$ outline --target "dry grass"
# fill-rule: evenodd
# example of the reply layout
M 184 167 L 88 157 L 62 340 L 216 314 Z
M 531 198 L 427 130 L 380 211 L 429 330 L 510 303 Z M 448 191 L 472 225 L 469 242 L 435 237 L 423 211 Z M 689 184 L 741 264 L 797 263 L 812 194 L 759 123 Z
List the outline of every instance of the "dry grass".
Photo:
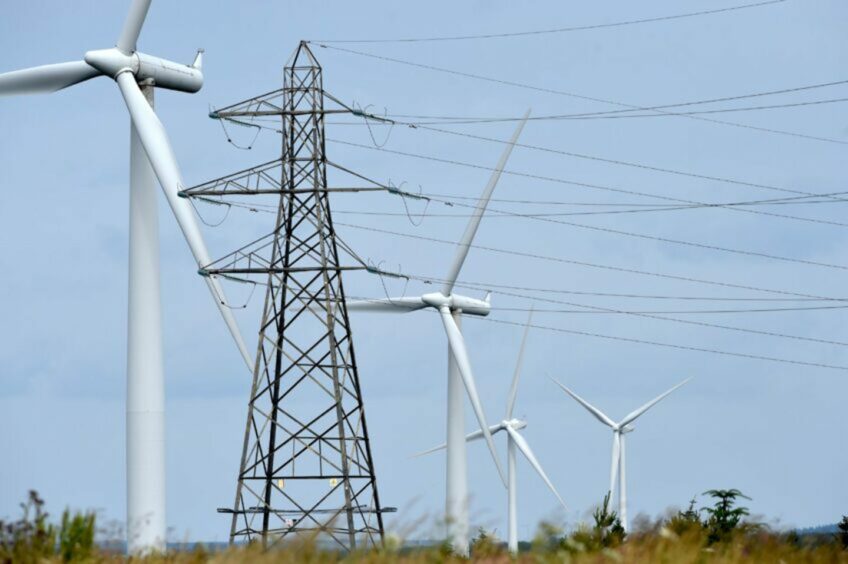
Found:
M 548 541 L 536 543 L 530 550 L 521 554 L 515 561 L 530 563 L 558 562 L 579 564 L 616 562 L 635 563 L 715 563 L 719 564 L 764 563 L 848 563 L 848 553 L 839 543 L 826 539 L 807 543 L 788 540 L 785 535 L 763 532 L 738 536 L 729 542 L 707 546 L 705 536 L 699 533 L 679 537 L 664 529 L 656 532 L 638 534 L 617 547 L 591 550 L 569 541 L 558 542 L 554 547 Z M 208 552 L 201 548 L 191 552 L 175 552 L 169 554 L 130 559 L 131 562 L 189 564 L 233 564 L 246 562 L 260 564 L 283 564 L 308 563 L 323 564 L 352 562 L 377 564 L 395 562 L 413 563 L 460 562 L 513 562 L 501 545 L 484 543 L 476 549 L 469 560 L 450 555 L 444 548 L 376 550 L 345 555 L 330 551 L 321 551 L 312 541 L 292 542 L 279 549 L 264 552 L 259 546 L 239 547 L 220 552 Z M 128 561 L 121 555 L 99 552 L 79 561 L 95 563 L 115 563 Z M 63 562 L 60 557 L 19 561 L 14 562 Z
M 51 524 L 43 507 L 44 503 L 35 492 L 31 492 L 28 501 L 22 505 L 24 517 L 14 522 L 0 522 L 0 564 L 35 564 L 69 562 L 113 564 L 128 561 L 149 564 L 231 564 L 240 563 L 273 564 L 395 563 L 477 562 L 574 563 L 714 563 L 718 564 L 757 563 L 848 563 L 848 516 L 840 524 L 841 535 L 823 535 L 800 538 L 796 534 L 779 533 L 755 522 L 717 520 L 714 513 L 708 520 L 700 520 L 692 502 L 689 509 L 654 521 L 648 519 L 638 520 L 637 529 L 625 538 L 615 514 L 607 511 L 607 501 L 593 513 L 594 525 L 583 524 L 566 534 L 555 526 L 542 523 L 532 544 L 524 544 L 518 558 L 511 558 L 502 542 L 482 532 L 473 542 L 471 558 L 466 559 L 455 556 L 444 546 L 422 548 L 404 547 L 398 536 L 388 536 L 383 548 L 345 554 L 322 549 L 314 537 L 300 537 L 267 551 L 258 545 L 234 547 L 221 551 L 212 551 L 199 547 L 192 551 L 177 551 L 140 558 L 129 558 L 94 544 L 94 515 L 64 513 L 60 524 Z M 748 513 L 734 509 L 724 515 Z

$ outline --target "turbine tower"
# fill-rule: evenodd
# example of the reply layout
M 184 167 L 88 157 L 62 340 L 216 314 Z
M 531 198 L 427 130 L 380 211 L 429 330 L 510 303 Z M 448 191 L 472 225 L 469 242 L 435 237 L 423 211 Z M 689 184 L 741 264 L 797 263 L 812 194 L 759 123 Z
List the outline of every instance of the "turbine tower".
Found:
M 629 530 L 628 525 L 626 505 L 625 454 L 625 434 L 632 432 L 634 428 L 630 424 L 671 393 L 691 380 L 691 377 L 678 384 L 632 412 L 617 423 L 564 385 L 554 380 L 556 384 L 585 408 L 602 423 L 613 429 L 613 441 L 611 462 L 609 496 L 611 501 L 615 491 L 615 483 L 617 473 L 619 480 L 619 518 L 625 531 Z
M 521 343 L 517 362 L 508 398 L 507 407 L 504 419 L 500 423 L 488 427 L 489 432 L 494 435 L 502 431 L 507 432 L 508 454 L 508 548 L 511 554 L 518 554 L 517 499 L 517 483 L 516 450 L 520 451 L 552 492 L 563 507 L 568 508 L 540 464 L 526 440 L 521 435 L 519 431 L 527 426 L 526 421 L 518 419 L 513 416 L 525 347 L 532 317 L 532 311 L 526 325 Z M 482 429 L 466 435 L 466 441 L 471 442 L 483 437 Z M 415 456 L 420 456 L 444 449 L 447 445 L 443 444 Z
M 525 125 L 530 113 L 529 109 L 508 143 L 479 200 L 463 235 L 441 291 L 420 296 L 367 300 L 347 300 L 347 311 L 360 311 L 405 313 L 429 307 L 439 312 L 448 340 L 446 488 L 446 521 L 449 541 L 457 554 L 464 555 L 468 553 L 468 496 L 463 394 L 463 386 L 469 399 L 502 481 L 506 481 L 477 391 L 464 339 L 461 333 L 461 314 L 487 316 L 491 309 L 488 295 L 484 301 L 454 293 L 454 287 L 490 199 L 514 146 Z
M 199 92 L 203 83 L 201 50 L 189 66 L 137 52 L 136 45 L 152 0 L 134 0 L 115 48 L 87 51 L 83 60 L 42 66 L 0 75 L 0 96 L 55 92 L 99 76 L 106 76 L 116 81 L 131 117 L 128 337 L 127 370 L 127 520 L 128 550 L 133 554 L 164 550 L 166 531 L 165 508 L 164 388 L 160 293 L 158 223 L 154 178 L 158 180 L 197 264 L 201 268 L 211 262 L 190 203 L 178 197 L 183 184 L 179 168 L 164 127 L 153 111 L 153 91 L 155 87 L 190 93 Z M 206 282 L 218 308 L 248 367 L 252 367 L 251 359 L 217 278 L 209 276 Z

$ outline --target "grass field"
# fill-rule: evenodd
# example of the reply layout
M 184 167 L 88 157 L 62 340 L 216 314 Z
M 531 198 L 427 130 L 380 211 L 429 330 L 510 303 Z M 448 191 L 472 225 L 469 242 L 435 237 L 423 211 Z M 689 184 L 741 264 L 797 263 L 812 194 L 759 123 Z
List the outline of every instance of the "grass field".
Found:
M 848 517 L 843 517 L 836 533 L 802 535 L 792 532 L 779 532 L 747 518 L 747 509 L 736 502 L 745 496 L 736 490 L 710 490 L 713 505 L 695 509 L 694 499 L 688 509 L 654 521 L 642 520 L 627 535 L 606 500 L 594 511 L 591 520 L 566 532 L 548 523 L 541 525 L 532 543 L 522 543 L 520 553 L 514 558 L 508 554 L 503 541 L 481 530 L 472 542 L 470 558 L 454 556 L 446 545 L 429 547 L 405 546 L 402 539 L 390 534 L 382 547 L 365 551 L 346 553 L 323 549 L 314 537 L 301 536 L 267 549 L 258 544 L 211 551 L 199 545 L 190 550 L 174 550 L 166 553 L 128 559 L 121 552 L 104 547 L 109 545 L 99 542 L 95 514 L 65 511 L 55 524 L 43 509 L 44 503 L 34 491 L 22 505 L 22 516 L 14 521 L 0 521 L 0 564 L 31 564 L 63 562 L 109 563 L 126 561 L 151 563 L 277 563 L 396 562 L 419 563 L 442 562 L 545 562 L 587 563 L 591 562 L 662 563 L 848 563 Z
M 696 537 L 675 538 L 669 535 L 644 535 L 629 540 L 617 547 L 597 550 L 586 550 L 576 546 L 554 548 L 535 546 L 515 559 L 520 562 L 571 562 L 575 563 L 604 562 L 727 563 L 768 562 L 848 563 L 848 552 L 835 542 L 818 542 L 809 546 L 788 541 L 779 535 L 758 534 L 737 539 L 719 546 L 706 546 L 703 539 Z M 317 550 L 310 542 L 294 543 L 276 550 L 264 551 L 259 546 L 238 548 L 220 552 L 207 552 L 203 549 L 130 559 L 134 562 L 165 563 L 231 563 L 244 562 L 267 563 L 403 562 L 414 563 L 445 562 L 508 562 L 512 560 L 501 545 L 476 546 L 469 560 L 452 556 L 446 549 L 378 550 L 344 555 L 334 552 Z M 0 557 L 0 561 L 27 564 L 41 562 L 122 562 L 127 559 L 120 555 L 95 550 L 66 560 L 62 555 L 47 556 L 33 551 Z

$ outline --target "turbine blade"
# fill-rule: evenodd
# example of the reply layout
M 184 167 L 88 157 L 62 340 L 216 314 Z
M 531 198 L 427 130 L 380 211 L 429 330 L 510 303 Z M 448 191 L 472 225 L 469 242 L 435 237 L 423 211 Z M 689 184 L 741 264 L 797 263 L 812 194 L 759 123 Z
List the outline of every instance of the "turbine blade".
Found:
M 446 442 L 427 450 L 418 453 L 412 456 L 415 458 L 430 454 L 446 448 Z M 484 437 L 483 430 L 479 430 L 466 435 L 466 442 L 472 442 L 480 439 Z M 489 426 L 489 430 L 492 435 L 494 435 L 505 427 L 501 424 L 497 425 Z
M 496 448 L 477 392 L 464 340 L 458 327 L 453 319 L 449 308 L 444 306 L 439 309 L 447 335 L 451 352 L 455 360 L 477 419 L 494 461 L 499 474 L 506 487 L 506 478 L 500 463 Z
M 546 474 L 533 453 L 529 445 L 523 437 L 515 430 L 507 425 L 506 430 L 518 448 L 524 455 L 565 509 L 569 509 Z
M 517 361 L 511 386 L 508 398 L 507 410 L 506 415 L 506 419 L 511 419 L 513 414 L 515 404 L 517 395 L 518 386 L 525 348 L 528 335 L 533 314 L 533 309 L 531 308 L 524 331 L 520 347 Z
M 647 411 L 656 404 L 674 391 L 690 381 L 691 377 L 676 385 L 659 396 L 655 398 L 629 414 L 618 424 L 622 428 L 632 422 Z
M 99 76 L 101 73 L 83 61 L 75 61 L 56 64 L 47 65 L 0 74 L 0 96 L 48 93 L 54 92 Z
M 345 304 L 348 311 L 360 311 L 390 313 L 406 313 L 427 307 L 419 297 L 401 297 L 399 298 L 371 299 L 357 300 L 346 300 Z
M 416 458 L 424 456 L 437 452 L 446 448 L 446 442 L 441 444 L 424 451 L 419 452 L 413 455 L 412 458 Z
M 123 30 L 117 44 L 117 48 L 124 53 L 129 55 L 136 51 L 137 41 L 146 18 L 150 6 L 151 0 L 133 0 L 132 4 L 124 24 Z
M 512 137 L 504 151 L 481 196 L 459 244 L 457 252 L 446 279 L 445 285 L 442 290 L 442 294 L 446 296 L 450 295 L 470 248 L 492 194 L 515 144 L 525 125 L 530 113 L 529 109 L 518 125 Z
M 144 96 L 131 73 L 125 72 L 118 75 L 117 81 L 140 139 L 173 213 L 196 261 L 199 268 L 206 267 L 211 261 L 191 206 L 188 201 L 178 196 L 179 191 L 183 189 L 181 175 L 167 135 L 163 126 Z M 250 371 L 253 372 L 253 361 L 244 342 L 232 312 L 227 304 L 224 293 L 216 277 L 206 276 L 206 281 L 218 308 Z
M 552 378 L 552 381 L 561 388 L 597 418 L 601 422 L 614 429 L 616 428 L 616 424 L 602 412 L 562 384 Z

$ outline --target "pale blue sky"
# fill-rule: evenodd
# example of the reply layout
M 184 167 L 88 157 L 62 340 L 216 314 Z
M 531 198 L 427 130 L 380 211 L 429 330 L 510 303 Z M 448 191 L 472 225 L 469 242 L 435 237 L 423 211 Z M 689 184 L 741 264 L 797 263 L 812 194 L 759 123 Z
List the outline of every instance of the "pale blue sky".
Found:
M 550 384 L 548 375 L 562 380 L 616 418 L 688 376 L 696 378 L 642 419 L 628 444 L 629 512 L 655 515 L 712 487 L 737 487 L 752 497 L 751 510 L 771 520 L 802 526 L 834 521 L 847 511 L 848 440 L 843 429 L 848 363 L 845 345 L 765 336 L 624 315 L 538 313 L 538 324 L 578 331 L 846 367 L 823 369 L 538 330 L 531 333 L 516 412 L 528 418 L 527 438 L 572 510 L 566 515 L 527 465 L 520 464 L 520 524 L 525 537 L 542 518 L 577 521 L 602 497 L 608 480 L 610 433 Z M 0 516 L 12 515 L 30 487 L 41 491 L 54 513 L 66 506 L 101 509 L 104 519 L 124 519 L 124 398 L 128 120 L 115 84 L 99 79 L 55 95 L 0 100 L 0 448 Z M 648 106 L 845 80 L 848 8 L 842 1 L 787 2 L 715 16 L 564 34 L 467 42 L 355 45 L 355 49 L 589 96 Z M 223 106 L 279 87 L 282 67 L 300 38 L 363 38 L 477 34 L 594 24 L 727 6 L 732 2 L 538 2 L 316 3 L 184 0 L 178 3 L 155 2 L 139 43 L 141 51 L 190 62 L 197 47 L 206 47 L 206 86 L 198 95 L 159 92 L 156 107 L 170 134 L 189 185 L 274 158 L 279 140 L 264 132 L 251 151 L 236 151 L 206 115 L 210 105 Z M 229 522 L 214 509 L 232 503 L 249 381 L 163 202 L 161 223 L 168 411 L 168 521 L 178 538 L 225 541 Z M 708 117 L 842 141 L 818 141 L 676 117 L 529 123 L 522 141 L 565 151 L 812 193 L 842 192 L 848 127 L 842 103 Z M 359 314 L 351 318 L 383 504 L 399 507 L 398 523 L 440 514 L 444 496 L 443 457 L 411 459 L 410 454 L 443 441 L 445 344 L 437 319 L 425 314 L 391 318 Z M 477 238 L 484 245 L 604 265 L 828 297 L 844 297 L 845 270 L 746 256 L 528 220 L 488 217 Z M 465 79 L 318 48 L 327 90 L 342 99 L 399 114 L 517 116 L 530 106 L 536 115 L 611 110 L 614 106 Z M 846 227 L 710 209 L 656 213 L 563 217 L 575 223 L 845 266 Z M 4 1 L 0 29 L 0 71 L 81 58 L 86 50 L 114 45 L 128 2 Z M 570 291 L 750 298 L 776 295 L 472 250 L 462 277 L 469 281 Z M 512 170 L 699 201 L 733 201 L 781 197 L 780 192 L 518 149 L 509 164 Z M 423 186 L 424 191 L 477 197 L 487 179 L 486 172 L 327 143 L 331 159 L 372 177 Z M 491 420 L 501 417 L 520 335 L 516 327 L 468 319 L 464 327 L 484 404 Z M 847 343 L 843 309 L 790 312 L 665 316 Z M 363 256 L 412 273 L 444 277 L 452 248 L 339 226 L 339 233 Z M 429 218 L 416 228 L 404 217 L 349 215 L 343 211 L 403 212 L 401 202 L 387 195 L 340 196 L 333 201 L 337 221 L 447 239 L 459 238 L 465 219 Z M 396 127 L 386 148 L 492 166 L 501 150 L 498 145 Z M 495 195 L 505 199 L 654 203 L 649 199 L 506 175 Z M 483 445 L 470 447 L 474 522 L 504 531 L 506 498 Z M 799 307 L 804 302 L 678 301 L 559 295 L 555 299 L 616 309 L 669 310 Z M 270 216 L 234 212 L 221 227 L 205 230 L 213 255 L 220 256 L 272 228 Z M 844 203 L 757 208 L 780 213 L 844 222 Z M 848 90 L 845 86 L 737 102 L 741 106 L 843 98 Z M 380 297 L 384 289 L 372 275 L 348 276 L 348 294 Z M 364 127 L 329 125 L 328 138 L 371 144 Z M 513 124 L 496 123 L 452 128 L 506 139 Z M 238 320 L 253 344 L 258 320 L 256 296 Z M 495 293 L 494 307 L 527 308 L 529 300 Z M 495 311 L 493 318 L 523 322 L 523 311 Z M 535 211 L 585 211 L 587 207 L 547 207 Z M 245 299 L 243 287 L 232 287 L 232 300 Z M 429 286 L 410 283 L 409 292 L 429 291 Z M 456 213 L 456 209 L 432 206 L 433 213 Z M 539 302 L 537 308 L 576 308 Z M 220 210 L 204 209 L 211 223 Z

